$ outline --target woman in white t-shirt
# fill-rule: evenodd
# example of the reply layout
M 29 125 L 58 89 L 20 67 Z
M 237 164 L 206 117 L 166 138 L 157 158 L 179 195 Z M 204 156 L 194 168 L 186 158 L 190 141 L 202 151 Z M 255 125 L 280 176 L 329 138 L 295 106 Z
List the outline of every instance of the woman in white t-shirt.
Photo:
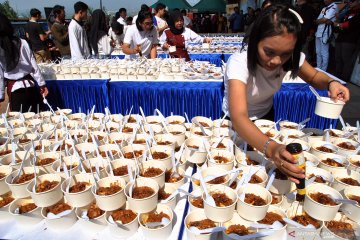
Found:
M 273 96 L 280 88 L 282 83 L 282 79 L 287 71 L 291 71 L 292 78 L 299 75 L 303 80 L 318 89 L 328 89 L 330 93 L 330 98 L 345 101 L 349 100 L 349 90 L 338 82 L 330 78 L 325 74 L 316 70 L 304 59 L 306 57 L 301 52 L 301 39 L 300 35 L 302 19 L 296 12 L 283 5 L 273 5 L 264 10 L 257 19 L 250 34 L 248 49 L 242 52 L 234 54 L 228 61 L 225 76 L 225 94 L 223 106 L 223 112 L 229 111 L 234 128 L 241 138 L 273 160 L 276 166 L 284 173 L 288 175 L 290 180 L 298 183 L 298 179 L 304 178 L 304 170 L 297 168 L 293 163 L 297 163 L 290 153 L 286 151 L 285 146 L 277 143 L 261 132 L 250 119 L 262 118 L 266 118 L 270 116 L 273 103 Z
M 123 51 L 125 54 L 130 55 L 130 59 L 136 57 L 136 54 L 150 58 L 157 58 L 157 50 L 156 48 L 159 42 L 158 37 L 158 32 L 153 24 L 152 17 L 151 13 L 147 11 L 140 11 L 135 25 L 131 25 L 127 30 L 124 38 Z
M 124 35 L 125 30 L 125 26 L 116 21 L 115 21 L 111 23 L 111 26 L 108 32 L 109 38 L 110 36 L 111 41 L 114 46 L 114 49 L 116 46 L 120 47 L 122 46 L 125 34 Z

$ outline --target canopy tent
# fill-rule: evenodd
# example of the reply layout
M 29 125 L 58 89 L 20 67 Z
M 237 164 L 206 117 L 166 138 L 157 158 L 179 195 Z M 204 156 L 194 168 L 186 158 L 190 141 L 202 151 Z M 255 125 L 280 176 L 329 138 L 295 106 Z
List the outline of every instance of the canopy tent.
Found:
M 169 10 L 172 10 L 176 8 L 181 9 L 179 10 L 186 9 L 191 9 L 192 7 L 184 0 L 160 0 L 158 1 L 152 5 L 151 4 L 151 8 L 155 8 L 158 3 L 162 3 L 167 6 Z
M 193 5 L 192 9 L 196 9 L 199 12 L 207 12 L 205 11 L 214 12 L 226 12 L 226 2 L 223 0 L 202 0 L 194 6 Z

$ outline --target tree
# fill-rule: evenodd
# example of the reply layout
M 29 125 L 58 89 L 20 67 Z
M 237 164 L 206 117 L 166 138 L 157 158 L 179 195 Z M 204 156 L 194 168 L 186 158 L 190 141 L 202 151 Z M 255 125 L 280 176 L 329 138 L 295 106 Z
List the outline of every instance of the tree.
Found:
M 12 8 L 8 0 L 7 0 L 3 3 L 0 3 L 0 12 L 1 12 L 5 15 L 10 19 L 17 19 L 17 15 L 16 11 Z

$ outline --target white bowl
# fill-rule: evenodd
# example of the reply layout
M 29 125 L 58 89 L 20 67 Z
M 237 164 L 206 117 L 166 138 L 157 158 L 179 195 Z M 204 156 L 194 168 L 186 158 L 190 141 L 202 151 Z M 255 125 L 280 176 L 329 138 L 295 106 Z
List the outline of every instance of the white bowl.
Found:
M 344 156 L 339 155 L 335 154 L 327 153 L 329 154 L 325 154 L 320 157 L 320 161 L 318 167 L 326 170 L 332 173 L 333 174 L 344 169 L 348 167 L 349 163 Z M 336 158 L 340 160 L 344 166 L 340 167 L 336 167 L 332 166 L 329 165 L 324 163 L 323 160 L 325 160 L 329 158 Z
M 110 217 L 113 211 L 108 211 L 110 212 L 106 212 L 105 218 L 107 223 L 108 223 L 110 233 L 114 236 L 120 238 L 130 237 L 135 234 L 138 230 L 139 226 L 138 220 L 138 216 L 136 217 L 130 222 L 126 224 L 121 224 L 120 222 L 116 222 L 115 224 L 109 221 L 109 217 Z M 125 208 L 128 209 L 128 207 Z
M 70 228 L 76 223 L 77 219 L 76 215 L 74 211 L 74 208 L 72 208 L 71 213 L 70 213 L 67 215 L 59 218 L 53 219 L 47 217 L 46 211 L 46 207 L 43 207 L 41 211 L 41 214 L 45 220 L 47 227 L 52 230 L 57 232 L 61 232 Z
M 155 180 L 158 184 L 160 188 L 163 188 L 165 184 L 165 175 L 166 169 L 164 163 L 160 161 L 156 160 L 150 160 L 142 163 L 143 169 L 141 170 L 145 172 L 145 171 L 150 168 L 157 168 L 161 170 L 162 172 L 161 174 L 153 177 L 147 177 L 140 175 L 139 174 L 139 178 L 150 179 Z
M 228 228 L 233 225 L 241 225 L 246 227 L 249 228 L 252 223 L 251 221 L 248 221 L 239 216 L 237 212 L 234 212 L 232 217 L 231 220 L 228 221 L 222 224 L 225 228 Z M 225 231 L 223 231 L 223 236 L 222 236 L 224 240 L 234 240 L 238 239 L 233 237 L 232 236 L 227 234 L 225 229 Z M 255 233 L 256 231 L 254 228 L 251 233 Z
M 349 167 L 350 169 L 355 171 L 359 171 L 360 167 L 360 155 L 350 155 L 352 156 L 348 156 L 347 159 L 349 162 Z
M 5 175 L 4 177 L 0 179 L 0 195 L 2 195 L 6 193 L 10 190 L 8 186 L 5 181 L 6 178 L 11 174 L 13 169 L 12 168 L 11 166 L 1 165 L 0 166 L 0 173 L 1 173 Z
M 88 208 L 89 210 L 90 205 L 88 205 L 84 207 L 79 208 L 81 207 L 75 209 L 75 213 L 78 219 L 78 220 L 85 229 L 86 227 L 86 231 L 95 234 L 103 230 L 107 227 L 107 223 L 105 219 L 106 212 L 104 210 L 104 213 L 98 217 L 93 219 L 84 219 L 82 218 L 83 212 L 87 212 Z
M 332 185 L 333 188 L 338 191 L 344 196 L 344 189 L 348 187 L 352 186 L 341 181 L 340 179 L 345 178 L 350 178 L 357 181 L 360 185 L 360 173 L 358 172 L 347 169 L 342 169 L 333 174 L 334 180 L 333 184 Z
M 160 158 L 156 159 L 153 155 L 153 159 L 162 163 L 163 163 L 167 171 L 168 170 L 172 169 L 172 166 L 171 157 L 174 151 L 174 148 L 170 146 L 162 145 L 156 145 L 150 148 L 152 149 L 150 149 L 152 156 L 155 152 L 159 152 L 167 154 L 167 157 L 163 158 Z
M 264 240 L 276 240 L 281 239 L 285 236 L 287 235 L 286 229 L 287 225 L 286 223 L 282 228 L 274 230 L 272 230 L 272 234 L 267 236 L 261 237 L 257 238 L 259 239 Z M 283 218 L 287 218 L 287 216 L 285 212 L 281 208 L 270 205 L 270 206 L 267 212 L 271 212 L 275 213 L 279 215 Z M 260 232 L 267 231 L 266 229 L 259 229 L 258 231 Z
M 317 99 L 315 109 L 315 114 L 322 117 L 333 119 L 338 119 L 345 104 L 345 102 L 339 100 L 336 102 L 331 99 L 327 97 L 322 97 L 319 99 Z
M 185 141 L 185 150 L 184 150 L 182 158 L 186 159 L 188 162 L 197 164 L 201 164 L 205 162 L 207 153 L 204 147 L 204 144 L 201 138 L 190 138 L 186 140 Z M 187 147 L 189 146 L 195 146 L 199 147 L 198 149 L 190 148 Z
M 316 176 L 320 176 L 327 182 L 323 184 L 330 185 L 333 183 L 334 179 L 332 174 L 328 171 L 324 169 L 316 167 L 307 167 L 306 170 L 306 178 L 309 179 L 310 177 L 310 175 L 314 174 Z
M 37 207 L 34 209 L 26 213 L 20 214 L 21 213 L 16 213 L 16 209 L 17 209 L 21 206 L 22 206 L 35 202 L 30 198 L 20 198 L 15 200 L 10 204 L 9 208 L 9 212 L 13 215 L 17 222 L 23 225 L 35 225 L 42 221 L 41 210 L 41 208 Z
M 338 148 L 338 154 L 340 154 L 346 156 L 353 155 L 357 154 L 355 150 L 360 146 L 360 144 L 355 141 L 353 141 L 348 139 L 340 138 L 336 138 L 338 139 L 334 140 L 333 144 L 337 146 Z M 342 143 L 346 143 L 353 146 L 356 149 L 352 150 L 351 150 L 338 146 Z
M 94 184 L 91 189 L 92 192 L 95 197 L 96 201 L 97 204 L 100 209 L 106 211 L 113 211 L 120 208 L 125 205 L 126 199 L 125 194 L 124 192 L 126 183 L 124 179 L 114 176 L 109 176 L 98 181 L 98 186 L 101 187 L 110 187 L 111 183 L 116 183 L 120 186 L 121 190 L 111 195 L 98 195 L 97 192 L 97 185 Z
M 359 223 L 360 221 L 360 206 L 359 204 L 355 205 L 347 204 L 345 204 L 340 208 L 344 210 L 344 214 L 349 218 L 354 221 Z M 356 186 L 349 186 L 344 189 L 344 194 L 343 194 L 345 199 L 350 199 L 351 195 L 359 197 L 360 195 L 360 187 Z
M 215 233 L 201 234 L 199 235 L 189 230 L 189 225 L 191 222 L 204 220 L 207 219 L 204 210 L 196 210 L 191 212 L 186 216 L 185 221 L 185 227 L 186 231 L 187 239 L 192 240 L 217 240 L 219 236 L 219 233 Z M 219 226 L 219 223 L 214 222 L 215 226 Z
M 86 182 L 90 184 L 84 189 L 86 190 L 79 192 L 75 193 L 67 192 L 66 189 L 69 184 L 70 178 L 65 180 L 62 184 L 61 189 L 65 196 L 67 200 L 67 203 L 73 207 L 83 207 L 90 204 L 94 199 L 94 196 L 91 191 L 91 188 L 94 183 L 94 179 L 92 175 L 88 174 L 80 173 L 81 174 L 77 174 L 71 178 L 71 183 L 69 187 L 69 189 L 76 184 L 74 183 L 81 182 Z
M 214 149 L 215 150 L 211 150 L 210 154 L 212 158 L 209 158 L 208 156 L 208 166 L 211 167 L 218 167 L 226 170 L 229 171 L 233 168 L 234 164 L 234 160 L 235 158 L 234 154 L 228 151 L 224 150 L 220 150 Z M 225 163 L 221 163 L 214 159 L 217 157 L 223 157 L 229 160 Z
M 336 221 L 340 221 L 345 222 L 351 224 L 354 231 L 355 237 L 355 239 L 359 239 L 360 233 L 360 228 L 359 224 L 352 221 L 342 214 L 341 213 L 337 213 L 333 220 Z M 341 240 L 350 239 L 348 238 L 344 238 L 331 231 L 327 226 L 327 224 L 329 223 L 325 222 L 320 235 L 322 238 L 323 239 L 336 239 Z
M 289 121 L 282 121 L 278 124 L 280 125 L 280 130 L 287 129 L 298 129 L 298 123 L 293 122 Z
M 308 229 L 304 228 L 300 229 L 291 225 L 288 224 L 287 227 L 287 231 L 290 232 L 294 231 L 297 232 L 297 235 L 301 235 L 302 233 L 306 233 L 307 236 L 319 236 L 320 233 L 323 226 L 323 221 L 318 220 L 314 219 L 314 220 L 318 222 L 320 226 L 316 229 Z M 295 203 L 297 204 L 291 204 L 293 205 L 289 207 L 286 212 L 289 219 L 291 219 L 297 216 L 301 215 L 306 214 L 304 210 L 304 209 L 303 205 L 302 205 L 297 202 Z

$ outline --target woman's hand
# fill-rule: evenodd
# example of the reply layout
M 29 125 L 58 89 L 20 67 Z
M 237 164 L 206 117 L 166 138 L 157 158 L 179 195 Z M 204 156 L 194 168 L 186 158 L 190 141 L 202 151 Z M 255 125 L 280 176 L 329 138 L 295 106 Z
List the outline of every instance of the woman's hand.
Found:
M 44 97 L 46 97 L 48 94 L 49 93 L 47 87 L 46 86 L 42 86 L 41 88 L 40 86 L 40 94 Z
M 211 43 L 212 41 L 212 39 L 210 38 L 204 38 L 204 43 Z
M 294 164 L 298 163 L 296 161 L 293 157 L 286 149 L 285 145 L 283 145 L 276 143 L 271 143 L 271 151 L 270 156 L 279 170 L 288 176 L 290 181 L 292 181 L 296 183 L 299 183 L 298 179 L 305 178 L 305 173 L 304 169 L 299 168 Z
M 350 99 L 350 93 L 348 89 L 349 88 L 347 88 L 337 81 L 332 81 L 329 85 L 329 97 L 335 101 L 340 100 L 346 102 Z
M 164 49 L 162 50 L 168 50 L 170 46 L 168 43 L 164 43 L 162 48 Z

